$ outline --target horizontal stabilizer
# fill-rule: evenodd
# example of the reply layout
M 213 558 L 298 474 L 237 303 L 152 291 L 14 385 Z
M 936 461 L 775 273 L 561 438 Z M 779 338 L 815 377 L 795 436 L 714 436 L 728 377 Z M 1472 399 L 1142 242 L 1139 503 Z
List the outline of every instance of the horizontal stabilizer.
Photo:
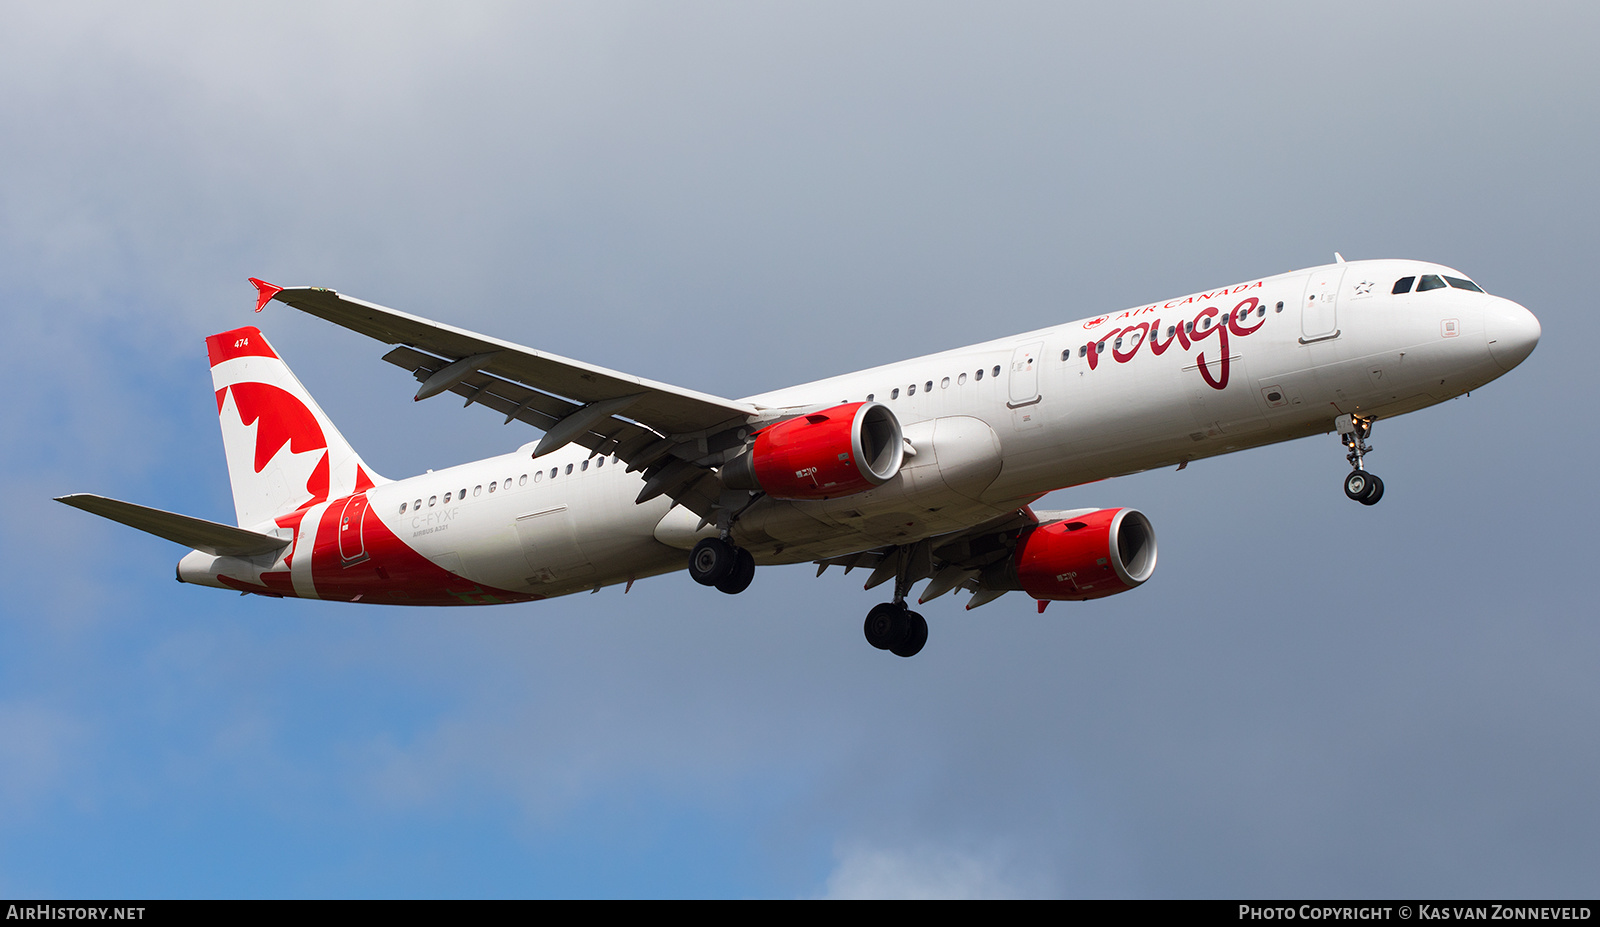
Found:
M 276 553 L 290 544 L 292 540 L 91 494 L 69 494 L 55 500 L 145 532 L 216 556 L 248 557 Z

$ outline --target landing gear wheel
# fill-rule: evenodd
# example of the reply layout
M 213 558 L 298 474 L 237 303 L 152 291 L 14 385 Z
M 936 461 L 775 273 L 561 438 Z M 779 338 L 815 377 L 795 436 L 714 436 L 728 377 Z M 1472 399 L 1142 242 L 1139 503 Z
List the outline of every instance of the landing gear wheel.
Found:
M 928 627 L 924 618 L 919 614 L 913 611 L 906 610 L 905 614 L 909 620 L 910 626 L 905 640 L 898 646 L 889 648 L 891 652 L 900 657 L 907 658 L 914 656 L 921 651 L 927 641 L 928 635 Z
M 1382 498 L 1384 487 L 1382 480 L 1375 475 L 1362 470 L 1354 470 L 1345 477 L 1344 490 L 1348 498 L 1366 505 L 1374 505 Z
M 733 571 L 723 580 L 714 585 L 720 591 L 727 594 L 738 594 L 746 590 L 754 578 L 756 566 L 753 556 L 743 548 L 736 548 L 736 561 Z
M 718 538 L 706 538 L 698 542 L 693 549 L 689 561 L 689 571 L 696 582 L 708 586 L 715 586 L 727 580 L 737 567 L 739 549 L 732 544 Z
M 912 613 L 903 606 L 892 603 L 883 603 L 871 609 L 865 620 L 863 630 L 868 643 L 879 650 L 891 650 L 906 643 L 914 624 L 909 617 Z
M 1362 504 L 1370 506 L 1375 504 L 1382 498 L 1384 491 L 1384 485 L 1382 479 L 1374 475 L 1369 474 L 1370 486 L 1365 496 L 1359 500 Z

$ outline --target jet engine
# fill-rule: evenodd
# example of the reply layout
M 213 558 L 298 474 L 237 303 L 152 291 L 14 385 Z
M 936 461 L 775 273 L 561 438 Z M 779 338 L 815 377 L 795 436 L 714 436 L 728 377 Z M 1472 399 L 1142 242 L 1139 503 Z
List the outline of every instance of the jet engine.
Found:
M 817 500 L 856 494 L 888 481 L 898 473 L 904 456 L 902 428 L 889 407 L 872 401 L 844 404 L 780 422 L 759 432 L 752 447 L 722 467 L 721 480 L 731 489 L 759 490 L 774 498 L 788 500 Z
M 1020 538 L 1014 557 L 1016 576 L 1022 590 L 1037 600 L 1086 600 L 1121 593 L 1142 584 L 1152 575 L 1157 559 L 1156 538 L 1149 518 L 1131 507 L 1099 510 L 1032 528 Z

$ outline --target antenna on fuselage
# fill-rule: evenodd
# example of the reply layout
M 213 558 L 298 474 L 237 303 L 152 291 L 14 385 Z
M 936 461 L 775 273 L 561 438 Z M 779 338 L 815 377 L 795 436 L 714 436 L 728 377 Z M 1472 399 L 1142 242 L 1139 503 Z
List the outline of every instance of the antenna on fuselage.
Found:
M 1337 264 L 1347 263 L 1340 253 L 1336 251 L 1334 255 Z

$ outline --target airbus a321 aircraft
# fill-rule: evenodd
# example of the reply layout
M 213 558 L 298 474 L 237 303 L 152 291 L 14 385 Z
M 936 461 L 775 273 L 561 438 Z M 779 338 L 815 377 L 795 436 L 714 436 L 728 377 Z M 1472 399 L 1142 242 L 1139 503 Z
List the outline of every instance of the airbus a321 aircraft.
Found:
M 923 649 L 929 626 L 906 602 L 914 584 L 927 579 L 919 604 L 960 588 L 970 610 L 1015 589 L 1039 603 L 1089 600 L 1128 591 L 1150 579 L 1158 558 L 1155 533 L 1146 515 L 1125 506 L 1037 512 L 1029 505 L 1052 490 L 1330 431 L 1339 433 L 1350 467 L 1342 486 L 1352 501 L 1371 506 L 1383 496 L 1384 483 L 1364 467 L 1372 423 L 1454 398 L 1501 376 L 1529 356 L 1542 332 L 1534 315 L 1445 266 L 1405 260 L 1345 261 L 1246 282 L 736 400 L 662 384 L 445 325 L 315 287 L 282 288 L 256 279 L 258 312 L 273 299 L 395 347 L 383 357 L 420 380 L 417 401 L 449 392 L 544 433 L 511 453 L 398 481 L 384 479 L 367 466 L 254 326 L 212 335 L 207 344 L 236 510 L 236 527 L 81 493 L 60 501 L 193 548 L 176 566 L 179 581 L 266 595 L 397 605 L 485 605 L 557 597 L 687 568 L 695 581 L 733 595 L 749 587 L 757 566 L 804 562 L 871 570 L 866 589 L 892 580 L 893 600 L 870 609 L 863 629 L 871 645 L 908 658 Z

